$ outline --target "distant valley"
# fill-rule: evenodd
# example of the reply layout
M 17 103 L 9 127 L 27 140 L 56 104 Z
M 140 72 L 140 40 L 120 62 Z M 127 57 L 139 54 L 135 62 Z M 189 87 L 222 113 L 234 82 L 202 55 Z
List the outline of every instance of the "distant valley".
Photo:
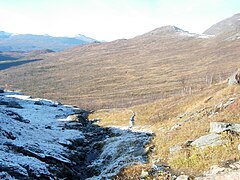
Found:
M 235 20 L 240 18 L 240 14 L 235 15 L 214 25 L 203 34 L 198 34 L 190 33 L 174 26 L 169 26 L 161 27 L 147 33 L 131 39 L 122 39 L 110 42 L 100 43 L 93 43 L 74 47 L 61 52 L 51 53 L 46 53 L 29 57 L 28 60 L 40 59 L 42 60 L 10 68 L 0 71 L 0 86 L 6 87 L 12 89 L 19 89 L 27 93 L 37 97 L 51 98 L 55 100 L 59 100 L 65 103 L 75 104 L 85 108 L 94 109 L 120 107 L 128 107 L 153 101 L 176 95 L 193 93 L 227 78 L 240 64 L 239 59 L 240 53 L 239 48 L 240 42 L 238 36 L 239 23 Z

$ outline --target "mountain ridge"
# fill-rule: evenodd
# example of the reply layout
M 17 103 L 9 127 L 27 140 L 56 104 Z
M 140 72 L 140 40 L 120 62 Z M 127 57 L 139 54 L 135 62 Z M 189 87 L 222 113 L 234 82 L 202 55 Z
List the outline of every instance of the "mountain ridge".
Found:
M 98 41 L 92 38 L 84 36 L 85 35 L 77 35 L 74 37 L 56 37 L 48 35 L 44 35 L 26 34 L 13 34 L 2 31 L 0 31 L 0 51 L 29 51 L 43 49 L 51 49 L 55 51 L 61 51 L 65 49 L 70 48 L 77 45 L 81 45 L 94 42 L 98 42 Z

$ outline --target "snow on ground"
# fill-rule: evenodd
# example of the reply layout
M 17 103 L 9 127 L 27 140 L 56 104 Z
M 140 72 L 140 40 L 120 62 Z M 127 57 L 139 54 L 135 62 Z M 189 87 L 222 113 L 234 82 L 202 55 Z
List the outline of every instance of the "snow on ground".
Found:
M 2 152 L 8 150 L 9 147 L 16 147 L 20 149 L 23 148 L 41 158 L 52 157 L 60 161 L 71 163 L 71 161 L 64 157 L 66 148 L 60 144 L 64 143 L 68 143 L 68 139 L 84 138 L 83 134 L 79 131 L 75 130 L 64 130 L 62 126 L 62 122 L 57 120 L 60 118 L 66 117 L 70 114 L 74 114 L 72 108 L 64 106 L 50 100 L 38 99 L 33 99 L 29 96 L 26 96 L 12 92 L 9 92 L 0 94 L 0 101 L 5 102 L 13 101 L 18 103 L 23 108 L 15 108 L 4 106 L 0 106 L 0 133 L 2 132 L 0 140 L 0 149 Z M 5 164 L 6 168 L 8 167 L 17 168 L 19 173 L 23 175 L 27 173 L 23 167 L 27 166 L 31 167 L 40 174 L 48 174 L 47 165 L 36 158 L 24 155 L 20 153 L 0 153 L 0 165 Z M 9 112 L 13 112 L 18 114 L 24 119 L 30 121 L 29 123 L 22 122 L 15 119 L 14 116 L 8 116 Z M 35 164 L 36 168 L 33 168 Z M 42 103 L 35 103 L 40 102 Z
M 201 39 L 206 39 L 214 37 L 214 35 L 201 34 L 191 33 L 190 33 L 186 31 L 182 31 L 184 32 L 180 32 L 178 33 L 182 36 L 191 37 L 195 37 Z
M 29 96 L 14 92 L 5 92 L 0 94 L 0 179 L 23 179 L 30 176 L 36 178 L 53 179 L 60 178 L 53 173 L 54 170 L 63 171 L 60 169 L 55 169 L 60 167 L 67 168 L 68 174 L 63 174 L 62 177 L 67 177 L 70 173 L 72 178 L 79 179 L 107 179 L 112 177 L 119 173 L 122 168 L 132 164 L 143 163 L 146 161 L 146 153 L 144 147 L 151 139 L 151 132 L 148 132 L 148 127 L 133 127 L 131 130 L 126 127 L 114 127 L 104 128 L 92 125 L 89 121 L 84 122 L 72 121 L 68 116 L 82 111 L 81 109 L 49 100 L 36 98 L 35 100 Z

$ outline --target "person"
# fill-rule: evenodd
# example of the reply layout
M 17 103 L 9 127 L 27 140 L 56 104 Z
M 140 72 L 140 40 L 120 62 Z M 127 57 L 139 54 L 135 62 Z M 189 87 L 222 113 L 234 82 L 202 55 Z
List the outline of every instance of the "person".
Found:
M 135 122 L 135 117 L 136 115 L 134 111 L 133 114 L 130 119 L 129 124 L 129 128 L 132 128 L 134 126 Z

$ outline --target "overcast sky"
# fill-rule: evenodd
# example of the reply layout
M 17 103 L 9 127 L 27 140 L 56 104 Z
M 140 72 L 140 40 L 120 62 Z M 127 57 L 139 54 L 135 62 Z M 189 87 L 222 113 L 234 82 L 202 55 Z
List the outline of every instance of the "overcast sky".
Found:
M 15 33 L 49 34 L 55 36 L 73 36 L 77 34 L 82 34 L 100 40 L 105 40 L 109 41 L 122 38 L 130 38 L 147 32 L 159 27 L 166 25 L 174 25 L 185 30 L 196 33 L 201 33 L 215 23 L 228 17 L 240 12 L 240 0 L 0 0 L 0 30 Z

